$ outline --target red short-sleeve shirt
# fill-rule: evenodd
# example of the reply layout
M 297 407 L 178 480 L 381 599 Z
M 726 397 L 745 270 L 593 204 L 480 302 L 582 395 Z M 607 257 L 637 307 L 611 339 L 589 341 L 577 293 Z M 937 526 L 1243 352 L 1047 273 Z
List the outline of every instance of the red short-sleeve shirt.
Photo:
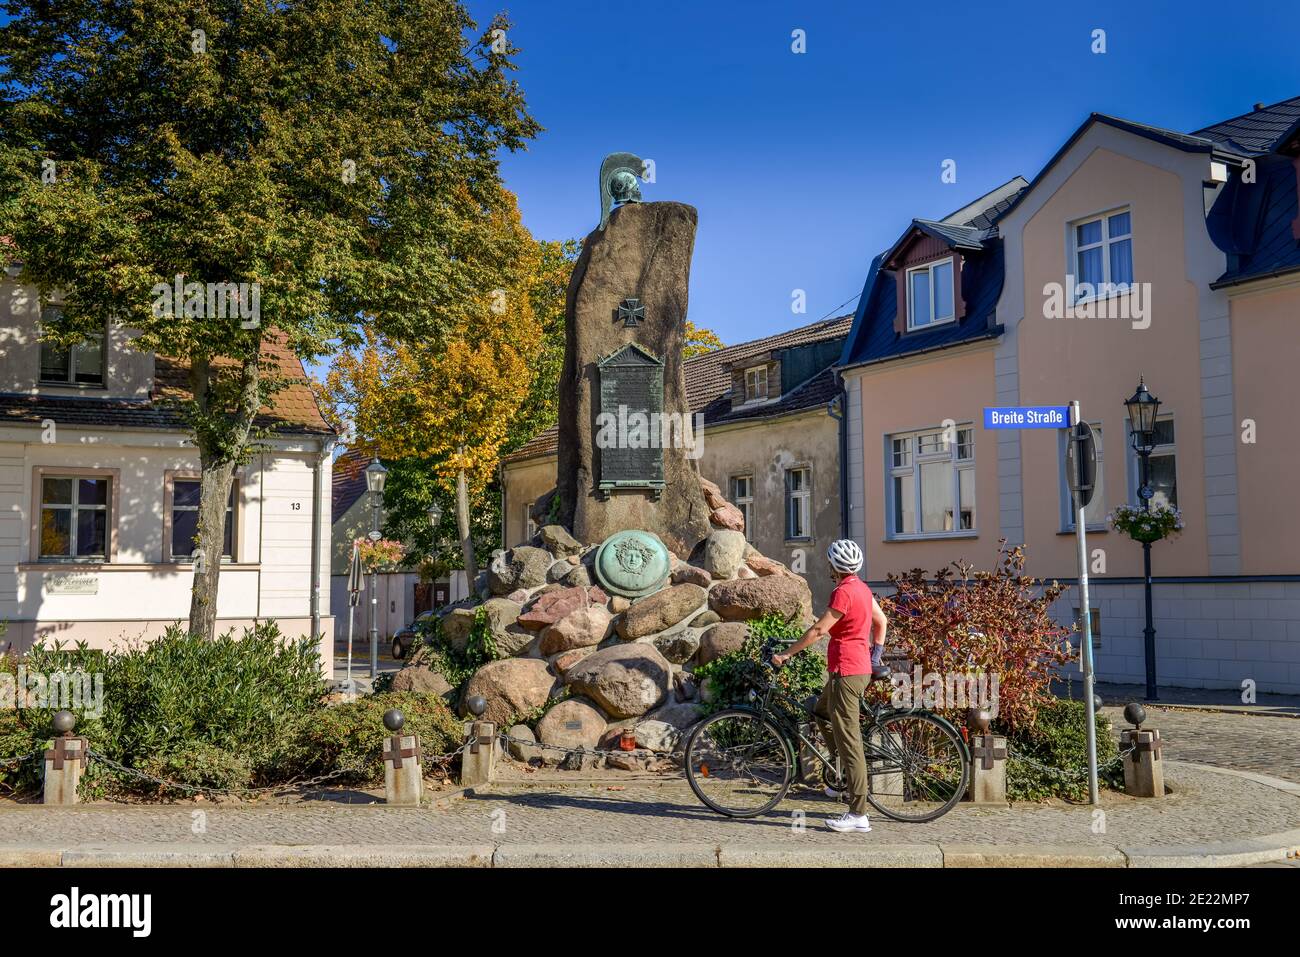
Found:
M 870 674 L 872 670 L 870 648 L 873 597 L 869 587 L 855 575 L 842 579 L 831 594 L 829 608 L 842 612 L 842 617 L 831 626 L 827 656 L 829 672 L 844 675 Z

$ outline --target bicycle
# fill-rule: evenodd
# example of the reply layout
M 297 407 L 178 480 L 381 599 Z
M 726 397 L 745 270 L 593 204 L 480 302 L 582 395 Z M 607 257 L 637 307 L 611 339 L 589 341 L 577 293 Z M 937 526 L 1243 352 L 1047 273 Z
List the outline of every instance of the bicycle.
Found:
M 798 744 L 807 747 L 821 764 L 823 782 L 843 791 L 839 770 L 813 737 L 815 696 L 801 703 L 775 684 L 770 657 L 781 642 L 770 638 L 760 651 L 760 661 L 745 677 L 748 703 L 729 707 L 706 718 L 691 731 L 684 748 L 687 779 L 696 796 L 712 810 L 733 818 L 755 817 L 773 809 L 785 796 L 796 777 L 804 784 L 803 763 L 796 758 Z M 931 821 L 948 812 L 965 794 L 970 778 L 970 755 L 958 730 L 943 717 L 921 709 L 901 709 L 863 701 L 863 743 L 869 771 L 868 802 L 882 814 L 894 820 L 917 823 Z M 872 683 L 889 677 L 874 674 Z

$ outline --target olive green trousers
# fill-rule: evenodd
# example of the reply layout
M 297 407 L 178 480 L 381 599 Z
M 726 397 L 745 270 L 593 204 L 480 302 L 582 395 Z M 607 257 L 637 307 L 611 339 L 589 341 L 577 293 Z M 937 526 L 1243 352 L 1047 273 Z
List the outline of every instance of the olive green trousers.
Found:
M 871 680 L 870 674 L 844 676 L 831 675 L 814 708 L 823 737 L 829 749 L 832 761 L 838 756 L 846 785 L 850 814 L 866 815 L 868 811 L 867 795 L 869 778 L 861 734 L 860 715 L 863 696 Z

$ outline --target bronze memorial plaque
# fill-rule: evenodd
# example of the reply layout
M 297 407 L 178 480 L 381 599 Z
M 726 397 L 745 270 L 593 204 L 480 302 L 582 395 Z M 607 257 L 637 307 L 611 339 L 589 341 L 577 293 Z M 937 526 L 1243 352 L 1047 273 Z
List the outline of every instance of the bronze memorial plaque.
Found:
M 664 390 L 663 383 L 664 366 L 662 360 L 637 344 L 631 342 L 599 362 L 600 410 L 596 425 L 600 467 L 598 490 L 605 494 L 616 489 L 652 489 L 657 496 L 664 486 L 664 468 L 661 435 L 661 420 Z

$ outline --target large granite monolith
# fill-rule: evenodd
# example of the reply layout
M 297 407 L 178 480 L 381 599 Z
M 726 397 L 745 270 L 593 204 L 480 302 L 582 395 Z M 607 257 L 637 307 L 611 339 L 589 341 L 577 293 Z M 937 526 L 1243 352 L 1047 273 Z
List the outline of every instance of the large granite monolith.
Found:
M 559 400 L 558 472 L 559 518 L 580 542 L 596 543 L 621 530 L 638 529 L 656 533 L 673 552 L 685 558 L 711 530 L 708 507 L 700 486 L 697 462 L 680 441 L 662 448 L 662 471 L 653 484 L 613 483 L 613 464 L 617 456 L 623 477 L 650 473 L 644 466 L 652 452 L 611 449 L 602 410 L 611 411 L 621 399 L 614 391 L 615 373 L 605 366 L 605 394 L 602 399 L 602 360 L 616 359 L 622 348 L 633 343 L 650 358 L 637 354 L 633 360 L 662 362 L 662 412 L 690 422 L 682 365 L 689 276 L 697 218 L 694 207 L 674 202 L 624 204 L 613 212 L 606 227 L 588 234 L 568 288 L 566 308 L 566 354 Z M 630 439 L 619 430 L 618 441 L 640 442 L 634 430 Z

